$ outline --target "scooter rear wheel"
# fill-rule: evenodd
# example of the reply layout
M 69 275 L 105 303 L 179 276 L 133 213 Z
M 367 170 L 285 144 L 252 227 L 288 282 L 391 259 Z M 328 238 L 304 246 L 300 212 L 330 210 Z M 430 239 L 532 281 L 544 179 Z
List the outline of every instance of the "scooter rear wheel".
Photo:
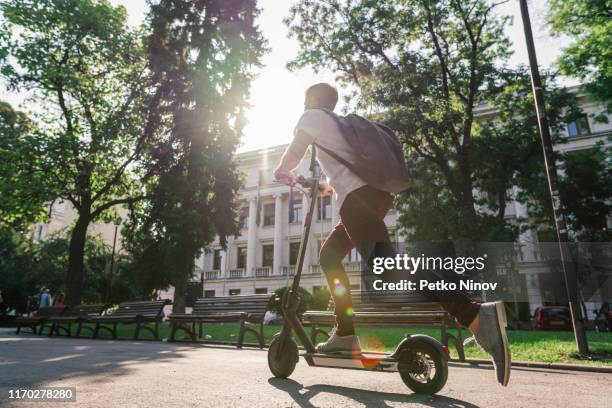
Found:
M 268 350 L 268 362 L 269 368 L 273 375 L 278 378 L 287 378 L 292 374 L 299 359 L 298 347 L 294 340 L 290 337 L 279 335 L 271 343 Z
M 406 386 L 416 393 L 421 394 L 435 394 L 443 388 L 448 378 L 448 364 L 446 359 L 436 348 L 429 344 L 422 342 L 418 342 L 403 352 L 401 358 L 409 360 L 405 362 L 412 367 L 410 370 L 400 370 L 400 375 Z

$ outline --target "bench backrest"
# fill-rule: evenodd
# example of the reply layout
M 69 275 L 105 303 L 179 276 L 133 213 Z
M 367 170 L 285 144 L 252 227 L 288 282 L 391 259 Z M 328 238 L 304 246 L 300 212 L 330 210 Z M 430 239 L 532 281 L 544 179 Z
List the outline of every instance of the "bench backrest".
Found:
M 193 309 L 193 314 L 204 315 L 210 315 L 221 314 L 231 312 L 243 312 L 248 313 L 253 316 L 264 316 L 272 298 L 275 295 L 267 294 L 259 294 L 255 295 L 243 295 L 216 297 L 198 298 L 195 303 Z
M 38 317 L 44 317 L 44 318 L 61 316 L 64 312 L 66 310 L 66 306 L 51 306 L 47 307 L 41 308 L 37 310 L 36 315 Z
M 422 297 L 415 295 L 415 301 L 411 302 L 404 296 L 396 296 L 394 295 L 382 296 L 376 300 L 371 300 L 366 297 L 362 297 L 362 291 L 351 291 L 354 312 L 390 312 L 401 313 L 402 311 L 409 312 L 442 312 L 443 310 L 439 304 L 434 302 L 423 301 Z M 328 310 L 333 311 L 335 306 L 331 297 L 328 306 Z
M 106 304 L 81 304 L 67 310 L 64 314 L 65 315 L 80 317 L 86 318 L 89 317 L 93 317 L 101 315 L 104 310 L 108 307 Z
M 121 303 L 118 307 L 112 314 L 112 316 L 124 317 L 141 316 L 151 318 L 162 318 L 163 309 L 167 302 L 166 300 L 155 300 L 153 301 L 134 301 Z

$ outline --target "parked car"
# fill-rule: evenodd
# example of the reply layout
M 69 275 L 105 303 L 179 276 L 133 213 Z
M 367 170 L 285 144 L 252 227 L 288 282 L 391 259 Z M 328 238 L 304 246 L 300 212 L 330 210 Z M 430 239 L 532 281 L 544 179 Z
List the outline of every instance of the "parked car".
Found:
M 565 306 L 541 306 L 536 309 L 534 316 L 532 325 L 535 330 L 572 330 L 571 313 L 569 307 Z

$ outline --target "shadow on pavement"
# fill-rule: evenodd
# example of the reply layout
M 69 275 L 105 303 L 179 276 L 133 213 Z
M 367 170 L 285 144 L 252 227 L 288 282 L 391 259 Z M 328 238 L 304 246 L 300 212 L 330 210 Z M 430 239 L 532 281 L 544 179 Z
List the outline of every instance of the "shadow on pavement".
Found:
M 306 408 L 317 408 L 309 401 L 320 393 L 328 393 L 335 394 L 349 398 L 367 407 L 375 408 L 382 407 L 392 407 L 387 403 L 413 403 L 433 407 L 447 407 L 478 408 L 477 406 L 468 402 L 440 395 L 427 396 L 416 394 L 402 394 L 372 391 L 355 388 L 322 384 L 315 384 L 305 387 L 301 384 L 293 380 L 289 379 L 269 378 L 268 383 L 280 390 L 285 391 L 296 402 L 299 407 Z
M 63 338 L 49 338 L 45 336 L 27 335 L 14 335 L 13 329 L 1 329 L 0 334 L 0 405 L 2 405 L 2 398 L 6 396 L 5 390 L 11 388 L 34 388 L 45 386 L 69 385 L 72 378 L 85 377 L 90 384 L 116 380 L 120 376 L 127 374 L 139 364 L 149 361 L 163 362 L 186 357 L 185 352 L 194 348 L 171 343 L 142 341 L 94 341 L 87 339 Z

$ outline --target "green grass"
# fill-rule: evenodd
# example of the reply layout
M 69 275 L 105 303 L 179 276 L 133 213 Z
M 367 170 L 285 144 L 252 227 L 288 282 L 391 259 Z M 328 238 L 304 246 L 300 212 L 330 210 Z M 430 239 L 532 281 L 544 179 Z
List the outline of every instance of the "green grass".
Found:
M 580 364 L 603 365 L 612 366 L 612 333 L 587 332 L 591 352 L 589 356 L 579 356 L 575 351 L 576 347 L 572 332 L 546 331 L 523 331 L 509 330 L 508 335 L 514 361 L 529 361 Z M 370 327 L 357 327 L 363 349 L 371 351 L 392 351 L 405 334 L 423 333 L 439 339 L 441 330 L 429 328 L 411 328 L 407 329 Z M 202 341 L 231 342 L 236 342 L 238 334 L 238 324 L 225 324 L 204 325 Z M 472 344 L 465 347 L 466 358 L 488 359 L 488 355 Z M 118 325 L 118 334 L 120 338 L 132 338 L 134 325 Z M 274 335 L 280 331 L 280 326 L 264 326 L 264 333 L 266 344 L 270 343 Z M 160 338 L 166 338 L 170 337 L 170 326 L 164 323 L 160 328 Z M 255 343 L 256 339 L 248 332 L 245 339 L 245 343 Z M 143 339 L 151 337 L 147 331 L 142 330 L 140 335 Z M 108 333 L 102 331 L 99 337 L 108 338 Z M 451 347 L 451 356 L 457 357 L 455 350 Z M 182 331 L 177 334 L 177 340 L 182 339 Z M 464 330 L 463 337 L 469 336 L 468 332 Z M 84 331 L 85 337 L 89 333 Z M 454 330 L 450 333 L 455 334 Z

